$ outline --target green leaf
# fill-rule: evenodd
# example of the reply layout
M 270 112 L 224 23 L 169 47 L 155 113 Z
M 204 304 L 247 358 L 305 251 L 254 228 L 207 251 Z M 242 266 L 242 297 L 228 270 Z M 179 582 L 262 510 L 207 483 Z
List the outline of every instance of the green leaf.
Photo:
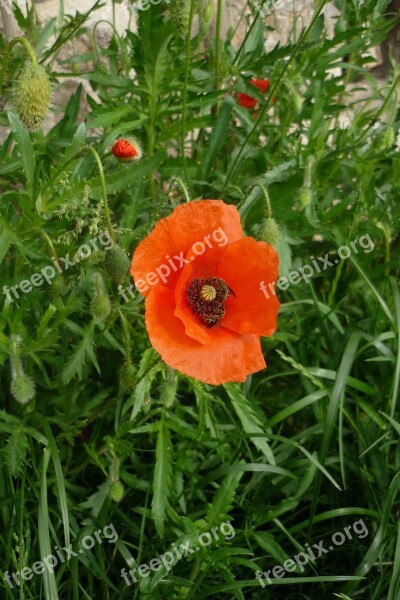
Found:
M 266 439 L 267 435 L 264 430 L 262 425 L 249 402 L 240 389 L 234 384 L 225 384 L 224 387 L 241 422 L 244 430 L 250 436 L 253 443 L 264 455 L 271 465 L 275 465 L 275 459 L 271 449 Z M 266 437 L 252 437 L 252 434 L 262 434 Z
M 35 167 L 35 160 L 33 146 L 29 132 L 25 129 L 18 117 L 13 112 L 9 111 L 8 114 L 8 119 L 16 137 L 17 145 L 19 151 L 26 180 L 27 190 L 31 195 L 33 190 L 33 186 Z
M 13 477 L 17 477 L 22 470 L 26 460 L 26 454 L 29 446 L 27 436 L 23 429 L 22 425 L 21 427 L 15 429 L 7 441 L 6 445 L 1 451 L 5 462 L 9 468 L 10 472 Z
M 38 520 L 38 528 L 40 552 L 40 556 L 45 557 L 52 555 L 52 548 L 50 540 L 50 520 L 48 508 L 48 502 L 47 493 L 48 489 L 47 472 L 50 456 L 50 452 L 49 448 L 45 448 L 43 452 L 43 457 L 39 503 Z M 51 567 L 50 569 L 45 569 L 43 575 L 45 596 L 46 600 L 59 600 L 56 580 L 54 571 Z
M 95 366 L 98 372 L 100 373 L 100 368 L 98 364 L 93 350 L 94 346 L 94 332 L 95 326 L 93 321 L 87 329 L 83 338 L 76 351 L 68 362 L 62 373 L 62 379 L 64 383 L 68 383 L 78 374 L 80 379 L 82 375 L 82 370 L 86 362 L 88 356 Z
M 270 533 L 266 532 L 256 532 L 252 534 L 261 548 L 265 551 L 280 564 L 282 564 L 289 559 L 288 555 L 286 553 L 276 541 L 275 536 Z
M 208 175 L 212 165 L 215 160 L 218 153 L 226 141 L 227 134 L 231 119 L 232 110 L 235 103 L 234 99 L 230 96 L 227 96 L 216 122 L 214 129 L 208 144 L 206 153 L 203 158 L 200 173 L 200 179 L 205 180 Z
M 216 525 L 229 518 L 229 513 L 232 508 L 235 495 L 241 479 L 243 475 L 243 471 L 232 473 L 226 476 L 216 493 L 212 502 L 208 507 L 207 514 L 207 520 L 210 525 Z
M 152 514 L 157 532 L 162 538 L 165 530 L 164 523 L 167 509 L 169 505 L 168 501 L 171 488 L 172 464 L 172 448 L 169 430 L 163 417 L 160 424 L 157 438 L 156 451 L 156 462 L 154 471 L 153 484 Z

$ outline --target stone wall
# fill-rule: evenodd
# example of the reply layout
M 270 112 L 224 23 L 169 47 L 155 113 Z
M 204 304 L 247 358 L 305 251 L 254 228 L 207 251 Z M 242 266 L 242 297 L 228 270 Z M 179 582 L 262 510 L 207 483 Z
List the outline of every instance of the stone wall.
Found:
M 268 33 L 266 45 L 267 49 L 274 47 L 277 41 L 284 43 L 292 34 L 294 21 L 298 29 L 301 28 L 301 23 L 308 24 L 311 20 L 314 8 L 314 0 L 271 0 L 271 15 L 266 11 L 265 22 L 276 30 Z M 225 0 L 225 6 L 223 22 L 223 31 L 225 35 L 229 27 L 235 28 L 243 11 L 251 13 L 246 0 Z M 117 30 L 121 33 L 128 27 L 134 28 L 134 11 L 130 10 L 131 3 L 127 0 L 123 0 L 115 5 L 115 22 Z M 45 22 L 54 17 L 58 17 L 59 9 L 59 0 L 34 0 L 35 8 L 40 21 Z M 64 0 L 64 14 L 75 14 L 75 11 L 85 12 L 94 4 L 94 0 Z M 88 23 L 89 27 L 99 20 L 103 19 L 112 22 L 113 14 L 113 4 L 111 0 L 105 0 L 103 7 L 91 15 Z M 335 16 L 338 14 L 332 3 L 328 3 L 324 10 L 328 31 L 332 32 Z M 99 41 L 106 40 L 110 34 L 110 28 L 105 24 L 101 24 L 98 29 Z M 235 40 L 238 44 L 243 37 L 244 25 L 236 32 Z M 27 0 L 16 0 L 21 9 L 26 11 Z M 262 5 L 265 0 L 254 0 L 254 5 Z M 6 2 L 10 4 L 12 0 L 0 0 L 0 6 Z M 215 5 L 218 0 L 213 0 Z M 4 8 L 1 14 L 5 14 Z

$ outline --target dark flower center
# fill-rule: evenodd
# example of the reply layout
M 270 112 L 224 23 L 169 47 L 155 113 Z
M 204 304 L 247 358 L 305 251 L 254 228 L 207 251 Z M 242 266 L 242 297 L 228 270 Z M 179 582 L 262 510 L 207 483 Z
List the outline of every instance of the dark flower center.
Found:
M 221 278 L 196 278 L 189 283 L 186 291 L 188 303 L 195 314 L 198 315 L 204 325 L 208 327 L 213 327 L 225 314 L 225 302 L 231 294 L 235 296 L 234 292 L 229 287 Z

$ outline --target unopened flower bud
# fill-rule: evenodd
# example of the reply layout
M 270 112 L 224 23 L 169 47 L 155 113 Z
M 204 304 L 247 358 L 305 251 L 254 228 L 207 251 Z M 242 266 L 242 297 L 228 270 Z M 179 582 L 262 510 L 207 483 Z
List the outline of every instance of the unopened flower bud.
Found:
M 120 481 L 116 481 L 111 484 L 109 492 L 110 497 L 114 502 L 119 503 L 122 499 L 124 495 L 124 488 L 121 482 Z
M 43 124 L 50 110 L 52 94 L 50 81 L 47 72 L 43 66 L 29 62 L 25 65 L 14 86 L 14 103 L 17 114 L 25 127 L 30 131 L 34 131 L 40 128 Z
M 188 30 L 190 17 L 191 2 L 186 0 L 172 0 L 172 1 L 169 7 L 169 12 L 171 20 L 176 29 L 181 36 L 185 36 Z
M 138 142 L 132 138 L 127 139 L 119 139 L 113 146 L 111 151 L 114 156 L 123 162 L 130 162 L 140 160 L 142 156 L 142 151 L 140 146 Z
M 123 282 L 125 276 L 128 271 L 130 266 L 130 262 L 126 254 L 122 248 L 117 243 L 111 249 L 107 251 L 105 256 L 104 263 L 105 268 L 110 277 L 115 283 L 120 284 Z
M 379 150 L 389 150 L 393 146 L 395 139 L 395 131 L 393 127 L 389 126 L 382 132 L 378 138 L 378 146 Z
M 279 238 L 279 228 L 276 222 L 272 217 L 265 219 L 260 228 L 259 236 L 261 240 L 268 243 L 273 246 L 276 246 Z
M 312 191 L 310 188 L 304 187 L 300 190 L 298 197 L 298 202 L 299 206 L 301 209 L 305 208 L 311 203 L 312 199 Z
M 11 386 L 10 390 L 12 395 L 18 402 L 22 404 L 26 404 L 32 400 L 33 400 L 36 394 L 34 381 L 30 377 L 23 373 L 21 373 L 12 379 Z
M 212 20 L 214 12 L 212 0 L 205 0 L 201 13 L 201 19 L 205 24 L 209 24 Z
M 107 318 L 111 311 L 111 303 L 109 298 L 106 293 L 101 293 L 101 294 L 94 296 L 91 301 L 90 306 L 90 310 L 93 317 L 97 322 L 102 322 Z
M 300 113 L 302 108 L 303 103 L 303 99 L 302 98 L 297 92 L 293 92 L 291 96 L 292 105 L 296 113 Z

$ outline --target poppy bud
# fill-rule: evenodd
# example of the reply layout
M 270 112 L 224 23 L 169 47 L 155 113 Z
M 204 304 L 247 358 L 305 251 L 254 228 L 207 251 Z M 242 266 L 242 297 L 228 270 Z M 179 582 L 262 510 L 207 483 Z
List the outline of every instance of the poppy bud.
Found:
M 346 32 L 348 27 L 345 20 L 341 15 L 340 18 L 336 21 L 334 29 L 336 35 L 337 34 L 338 34 Z
M 25 66 L 22 71 L 14 86 L 14 103 L 16 111 L 25 128 L 30 131 L 34 131 L 40 128 L 43 124 L 48 114 L 51 104 L 52 91 L 49 78 L 44 67 L 38 64 L 33 64 L 29 62 Z
M 264 220 L 261 226 L 259 236 L 261 240 L 275 247 L 279 238 L 279 228 L 274 218 L 268 218 Z
M 116 481 L 111 484 L 109 492 L 110 497 L 114 502 L 119 503 L 122 499 L 124 495 L 124 488 L 121 482 L 120 481 Z
M 130 363 L 125 362 L 120 370 L 120 383 L 123 389 L 127 391 L 132 391 L 136 383 L 136 370 L 134 366 Z
M 106 293 L 102 293 L 102 294 L 94 296 L 91 301 L 90 306 L 90 310 L 94 318 L 98 322 L 102 322 L 107 318 L 111 311 L 111 303 L 109 298 Z
M 311 203 L 312 199 L 312 191 L 310 188 L 304 187 L 300 190 L 298 197 L 299 208 L 305 208 Z
M 176 29 L 181 36 L 185 35 L 187 31 L 189 26 L 190 14 L 191 2 L 186 0 L 172 0 L 169 8 L 169 12 L 171 20 Z
M 11 385 L 10 391 L 13 396 L 18 402 L 22 404 L 26 404 L 32 400 L 33 400 L 36 394 L 35 385 L 32 379 L 28 376 L 22 373 L 13 378 Z
M 142 157 L 142 151 L 140 146 L 137 141 L 132 138 L 127 139 L 121 139 L 116 142 L 115 143 L 112 148 L 112 154 L 122 162 L 130 162 L 138 160 Z
M 130 266 L 130 262 L 125 252 L 119 245 L 115 244 L 111 249 L 107 251 L 105 256 L 104 263 L 105 268 L 111 279 L 117 284 L 121 284 L 125 276 L 128 271 Z
M 214 10 L 213 9 L 213 4 L 211 0 L 205 0 L 205 3 L 202 8 L 201 15 L 201 19 L 203 23 L 208 24 L 210 23 L 213 17 Z
M 292 105 L 296 113 L 300 113 L 302 108 L 303 103 L 303 99 L 302 98 L 297 92 L 293 91 L 291 97 Z
M 395 131 L 393 127 L 389 126 L 379 135 L 378 140 L 378 149 L 381 150 L 388 150 L 393 146 L 395 139 Z

